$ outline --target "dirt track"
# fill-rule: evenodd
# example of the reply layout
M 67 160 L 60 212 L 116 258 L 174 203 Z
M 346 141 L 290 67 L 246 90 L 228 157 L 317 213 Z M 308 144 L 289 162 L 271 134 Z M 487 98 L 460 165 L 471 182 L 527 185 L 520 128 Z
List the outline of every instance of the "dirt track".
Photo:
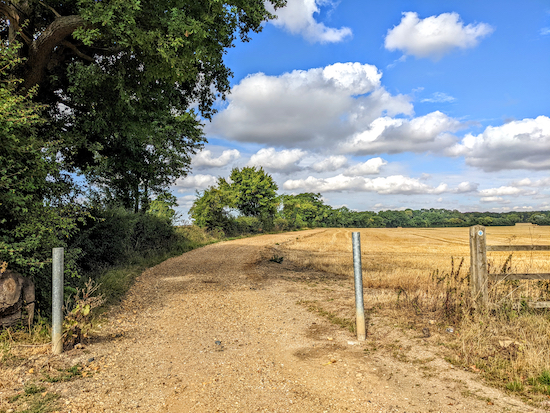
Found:
M 316 289 L 292 278 L 300 279 L 308 271 L 293 267 L 291 263 L 278 264 L 267 260 L 273 244 L 309 235 L 316 231 L 270 235 L 214 244 L 169 260 L 145 272 L 132 289 L 119 312 L 111 315 L 102 327 L 98 339 L 83 350 L 74 350 L 61 356 L 72 363 L 82 360 L 95 374 L 74 381 L 58 384 L 51 390 L 60 392 L 65 412 L 394 412 L 527 412 L 536 410 L 498 391 L 482 385 L 475 375 L 452 367 L 437 354 L 436 340 L 423 339 L 416 333 L 407 334 L 375 316 L 370 322 L 367 341 L 359 344 L 351 333 L 310 312 L 297 302 L 317 294 Z M 373 347 L 397 342 L 406 356 L 399 360 L 388 351 L 372 351 Z

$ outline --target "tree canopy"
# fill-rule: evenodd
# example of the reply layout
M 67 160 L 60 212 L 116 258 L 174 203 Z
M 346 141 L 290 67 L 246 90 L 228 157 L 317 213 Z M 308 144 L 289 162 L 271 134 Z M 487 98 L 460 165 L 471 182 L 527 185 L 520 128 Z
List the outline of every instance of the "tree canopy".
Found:
M 261 0 L 162 0 L 154 1 L 132 0 L 79 0 L 59 1 L 0 0 L 0 47 L 9 47 L 16 42 L 23 44 L 18 53 L 22 63 L 9 69 L 20 77 L 26 90 L 38 85 L 35 100 L 48 106 L 45 116 L 50 120 L 44 133 L 55 139 L 65 169 L 85 175 L 91 183 L 99 185 L 121 200 L 125 207 L 146 210 L 150 194 L 164 192 L 175 179 L 184 175 L 189 171 L 190 157 L 200 149 L 204 141 L 200 119 L 212 117 L 214 101 L 228 94 L 231 71 L 223 62 L 223 55 L 238 39 L 247 41 L 251 32 L 260 32 L 262 22 L 272 17 Z M 285 0 L 268 0 L 276 7 L 282 6 Z

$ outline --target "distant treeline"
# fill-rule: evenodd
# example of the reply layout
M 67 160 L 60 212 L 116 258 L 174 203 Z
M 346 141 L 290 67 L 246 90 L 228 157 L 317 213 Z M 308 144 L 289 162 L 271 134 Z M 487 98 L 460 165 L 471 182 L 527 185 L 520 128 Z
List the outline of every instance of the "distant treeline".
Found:
M 511 226 L 517 223 L 531 223 L 541 225 L 550 225 L 550 211 L 496 213 L 492 212 L 469 212 L 463 213 L 456 210 L 437 209 L 433 208 L 417 210 L 390 210 L 377 212 L 369 211 L 353 211 L 346 207 L 335 208 L 325 204 L 320 193 L 303 193 L 296 195 L 277 195 L 277 186 L 270 175 L 261 168 L 246 167 L 241 169 L 234 168 L 228 180 L 220 177 L 217 184 L 199 193 L 190 211 L 190 215 L 196 225 L 203 228 L 220 231 L 229 236 L 264 231 L 322 227 L 372 228 L 421 227 L 466 227 L 478 224 L 489 226 Z
M 491 212 L 461 212 L 457 210 L 438 209 L 434 208 L 415 210 L 410 209 L 381 211 L 377 213 L 372 211 L 353 211 L 346 207 L 333 208 L 322 201 L 321 194 L 307 193 L 296 195 L 281 195 L 282 207 L 279 216 L 288 222 L 291 227 L 353 227 L 358 228 L 381 227 L 391 228 L 402 227 L 466 227 L 479 224 L 487 226 L 511 226 L 517 223 L 530 223 L 540 225 L 550 225 L 550 211 L 520 212 L 497 213 Z

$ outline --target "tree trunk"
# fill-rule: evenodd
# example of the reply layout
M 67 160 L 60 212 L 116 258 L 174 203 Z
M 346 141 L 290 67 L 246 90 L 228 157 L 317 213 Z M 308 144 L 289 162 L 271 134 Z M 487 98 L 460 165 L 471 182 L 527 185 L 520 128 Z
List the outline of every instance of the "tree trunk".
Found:
M 69 16 L 61 16 L 57 18 L 31 43 L 29 53 L 27 64 L 27 68 L 24 85 L 27 90 L 34 86 L 39 85 L 43 82 L 47 65 L 54 50 L 65 38 L 69 36 L 78 28 L 84 25 L 85 23 L 82 17 L 78 15 L 73 15 Z

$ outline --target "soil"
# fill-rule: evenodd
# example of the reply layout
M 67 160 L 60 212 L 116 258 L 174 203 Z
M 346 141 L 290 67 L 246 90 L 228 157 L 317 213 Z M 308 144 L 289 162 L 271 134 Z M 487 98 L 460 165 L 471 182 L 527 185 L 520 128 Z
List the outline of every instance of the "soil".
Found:
M 87 346 L 53 356 L 47 354 L 48 347 L 39 350 L 16 369 L 3 369 L 0 387 L 0 410 L 9 411 L 8 397 L 22 391 L 24 385 L 55 369 L 80 364 L 80 375 L 74 379 L 45 384 L 47 392 L 60 394 L 61 412 L 415 412 L 531 412 L 540 411 L 507 394 L 483 384 L 476 374 L 453 366 L 444 360 L 445 353 L 439 342 L 445 330 L 430 325 L 431 332 L 398 327 L 388 318 L 374 314 L 369 317 L 367 340 L 359 342 L 349 330 L 331 322 L 318 311 L 312 311 L 311 304 L 338 294 L 349 294 L 347 301 L 353 310 L 352 289 L 340 287 L 351 280 L 296 267 L 293 263 L 269 261 L 276 245 L 323 230 L 260 236 L 210 245 L 169 260 L 144 272 L 138 279 L 121 305 L 105 318 Z M 378 292 L 365 290 L 365 303 Z

